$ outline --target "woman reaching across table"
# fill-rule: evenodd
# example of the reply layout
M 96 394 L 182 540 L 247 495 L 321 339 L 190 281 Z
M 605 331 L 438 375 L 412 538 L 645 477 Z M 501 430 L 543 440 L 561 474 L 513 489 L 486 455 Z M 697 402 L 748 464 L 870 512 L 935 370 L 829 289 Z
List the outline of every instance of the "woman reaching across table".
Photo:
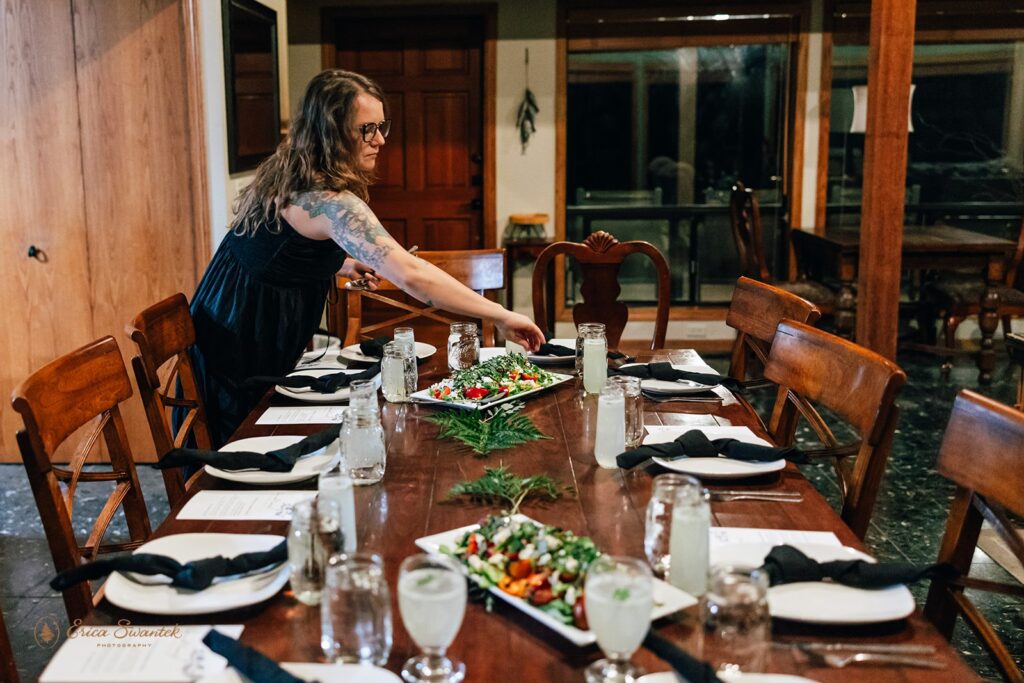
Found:
M 458 314 L 491 321 L 506 338 L 534 351 L 544 340 L 534 322 L 478 295 L 435 266 L 411 255 L 388 234 L 366 203 L 378 155 L 390 128 L 379 86 L 359 74 L 331 68 L 311 80 L 288 135 L 274 154 L 259 165 L 255 178 L 239 198 L 231 233 L 225 237 L 202 279 L 190 306 L 197 331 L 193 358 L 215 448 L 223 445 L 259 400 L 259 394 L 239 388 L 242 382 L 253 375 L 281 375 L 291 371 L 318 325 L 334 274 L 366 279 L 372 289 L 378 281 L 378 273 L 421 301 Z

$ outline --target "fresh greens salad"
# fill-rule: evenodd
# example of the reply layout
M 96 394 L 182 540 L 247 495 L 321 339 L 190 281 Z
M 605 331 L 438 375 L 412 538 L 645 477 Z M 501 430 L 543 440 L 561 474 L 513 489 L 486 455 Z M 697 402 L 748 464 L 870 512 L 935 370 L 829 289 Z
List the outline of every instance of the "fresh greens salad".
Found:
M 496 357 L 467 369 L 456 371 L 452 376 L 432 385 L 428 390 L 432 398 L 448 401 L 473 401 L 482 402 L 515 395 L 554 384 L 557 380 L 555 376 L 531 363 L 522 354 L 507 354 Z
M 576 536 L 573 532 L 531 521 L 496 515 L 488 518 L 478 529 L 466 533 L 458 540 L 454 549 L 441 548 L 463 563 L 481 586 L 488 588 L 495 586 L 506 593 L 523 599 L 565 623 L 586 630 L 587 626 L 583 599 L 584 583 L 587 569 L 600 554 L 590 538 Z

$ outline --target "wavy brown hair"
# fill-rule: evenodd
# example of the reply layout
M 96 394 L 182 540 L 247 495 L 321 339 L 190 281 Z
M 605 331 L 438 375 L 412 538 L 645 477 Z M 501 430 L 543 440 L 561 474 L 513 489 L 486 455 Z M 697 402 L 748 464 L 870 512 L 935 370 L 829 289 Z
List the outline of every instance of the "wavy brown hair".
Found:
M 356 98 L 365 92 L 384 103 L 383 93 L 375 82 L 359 74 L 339 69 L 328 69 L 315 76 L 307 87 L 299 110 L 290 127 L 288 134 L 274 153 L 259 165 L 254 179 L 237 198 L 232 229 L 235 233 L 252 235 L 262 224 L 276 232 L 280 230 L 279 212 L 287 206 L 293 194 L 317 187 L 338 192 L 349 191 L 366 201 L 368 197 L 368 187 L 373 179 L 372 173 L 361 170 L 352 160 L 359 147 L 360 137 L 354 129 L 353 120 Z

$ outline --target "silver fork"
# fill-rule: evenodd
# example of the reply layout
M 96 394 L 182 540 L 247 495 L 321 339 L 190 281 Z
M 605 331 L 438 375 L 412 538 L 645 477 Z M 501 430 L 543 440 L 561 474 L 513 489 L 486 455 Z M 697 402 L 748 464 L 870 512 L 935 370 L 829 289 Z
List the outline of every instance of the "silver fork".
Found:
M 670 403 L 674 402 L 697 403 L 722 403 L 723 399 L 717 396 L 713 398 L 705 397 L 688 397 L 685 395 L 679 396 L 657 397 L 645 393 L 643 396 L 655 403 Z
M 800 502 L 804 499 L 799 492 L 738 491 L 718 491 L 712 490 L 710 493 L 712 499 L 719 501 L 758 500 L 784 502 Z
M 844 668 L 850 665 L 859 663 L 868 664 L 919 667 L 935 669 L 945 669 L 945 663 L 934 659 L 891 654 L 884 654 L 861 652 L 857 652 L 849 654 L 841 654 L 833 652 L 821 652 L 798 645 L 797 649 L 816 663 L 826 665 L 832 668 Z

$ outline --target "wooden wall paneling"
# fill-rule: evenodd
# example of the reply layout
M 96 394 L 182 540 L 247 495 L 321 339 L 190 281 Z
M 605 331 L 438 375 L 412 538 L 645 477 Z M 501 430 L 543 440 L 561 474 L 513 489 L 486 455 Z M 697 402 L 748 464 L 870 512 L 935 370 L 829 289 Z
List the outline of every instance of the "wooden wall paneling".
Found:
M 191 295 L 197 279 L 194 243 L 189 91 L 185 28 L 180 0 L 161 0 L 145 4 L 130 0 L 73 0 L 82 138 L 82 167 L 84 175 L 93 321 L 96 334 L 121 334 L 125 323 L 145 307 L 179 290 Z M 129 435 L 140 459 L 151 459 L 151 442 L 140 402 L 129 402 L 125 415 Z M 124 342 L 122 352 L 130 356 L 132 345 Z
M 202 66 L 200 42 L 198 3 L 202 0 L 182 0 L 182 19 L 188 93 L 190 156 L 191 169 L 193 245 L 195 274 L 203 273 L 212 256 L 210 221 L 207 209 L 209 205 L 206 160 L 204 105 L 202 93 Z
M 902 235 L 903 231 L 907 153 L 909 92 L 913 59 L 916 0 L 874 0 L 871 5 L 871 19 L 868 74 L 868 106 L 865 143 L 864 176 L 858 282 L 856 340 L 861 344 L 890 359 L 896 358 L 898 324 Z
M 24 425 L 9 403 L 13 388 L 35 370 L 56 357 L 90 341 L 93 336 L 92 317 L 88 297 L 89 277 L 73 40 L 69 0 L 0 1 L 0 129 L 0 241 L 3 245 L 0 290 L 3 296 L 4 321 L 0 328 L 0 462 L 20 462 L 14 433 Z M 29 258 L 26 253 L 32 244 L 42 251 L 39 258 Z M 40 49 L 40 39 L 45 37 L 46 49 Z

